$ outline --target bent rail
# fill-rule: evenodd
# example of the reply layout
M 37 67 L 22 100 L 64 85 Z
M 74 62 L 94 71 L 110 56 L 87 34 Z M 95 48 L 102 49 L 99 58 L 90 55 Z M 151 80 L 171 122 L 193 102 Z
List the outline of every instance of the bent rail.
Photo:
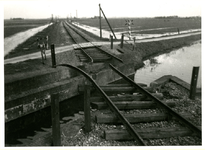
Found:
M 102 94 L 103 98 L 107 104 L 119 119 L 120 119 L 127 130 L 133 137 L 140 145 L 146 145 L 143 140 L 140 136 L 134 129 L 128 121 L 119 111 L 119 110 L 110 99 L 106 94 L 99 86 L 91 77 L 91 76 L 87 74 L 87 73 L 80 69 L 71 65 L 67 64 L 59 64 L 55 66 L 62 66 L 66 67 L 71 68 L 78 71 L 84 75 L 92 84 L 93 82 L 93 84 L 98 91 Z
M 201 139 L 202 134 L 201 129 L 200 129 L 189 121 L 183 117 L 179 114 L 164 103 L 161 101 L 156 97 L 151 94 L 151 93 L 144 89 L 139 85 L 132 80 L 126 76 L 121 72 L 115 68 L 111 63 L 110 66 L 113 70 L 127 81 L 136 88 L 140 90 L 139 91 L 145 94 L 149 97 L 155 102 L 156 102 L 158 106 L 167 110 L 169 114 L 175 117 L 176 118 L 182 123 L 186 126 L 191 130 L 197 134 L 197 137 L 198 135 Z

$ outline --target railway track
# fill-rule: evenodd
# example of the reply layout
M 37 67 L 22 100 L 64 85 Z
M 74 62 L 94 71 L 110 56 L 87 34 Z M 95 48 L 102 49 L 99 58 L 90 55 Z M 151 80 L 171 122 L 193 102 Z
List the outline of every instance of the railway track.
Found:
M 161 96 L 160 98 L 156 93 L 151 93 L 151 89 L 142 84 L 137 84 L 127 77 L 113 66 L 111 64 L 110 67 L 128 83 L 124 84 L 110 84 L 106 86 L 99 86 L 90 79 L 94 85 L 91 88 L 91 96 L 89 100 L 91 104 L 92 109 L 99 109 L 98 113 L 94 116 L 96 123 L 101 124 L 107 124 L 115 126 L 115 128 L 110 130 L 108 129 L 104 130 L 104 138 L 107 140 L 133 140 L 137 141 L 138 145 L 147 145 L 148 141 L 154 139 L 160 139 L 178 137 L 191 136 L 196 137 L 201 140 L 202 133 L 200 128 L 192 123 L 186 119 L 191 114 L 179 114 L 171 108 L 175 106 L 175 104 L 173 101 L 165 100 L 160 100 Z M 83 87 L 79 89 L 83 92 Z
M 164 100 L 162 96 L 156 93 L 152 93 L 152 89 L 144 84 L 137 84 L 127 77 L 117 69 L 111 65 L 110 66 L 115 72 L 121 76 L 123 80 L 128 82 L 119 83 L 119 82 L 102 86 L 100 86 L 93 80 L 91 76 L 82 70 L 78 68 L 71 65 L 65 64 L 59 64 L 56 66 L 63 66 L 71 68 L 76 70 L 83 74 L 92 84 L 91 88 L 86 88 L 83 86 L 79 86 L 79 92 L 83 92 L 88 93 L 87 89 L 89 89 L 90 95 L 89 99 L 89 103 L 91 104 L 93 116 L 94 121 L 98 124 L 104 124 L 103 128 L 104 131 L 103 138 L 108 141 L 119 140 L 121 141 L 134 140 L 134 144 L 143 146 L 150 145 L 149 140 L 158 139 L 165 139 L 171 140 L 171 138 L 180 138 L 185 136 L 191 136 L 201 142 L 202 133 L 200 127 L 196 126 L 186 119 L 186 117 L 189 117 L 189 114 L 179 114 L 172 109 L 175 105 L 174 101 Z M 27 139 L 21 139 L 26 143 L 31 141 Z M 87 103 L 87 101 L 84 101 L 84 108 L 86 107 L 85 102 Z M 84 109 L 84 115 L 86 112 Z M 106 126 L 109 128 L 104 128 Z M 35 141 L 35 138 L 32 139 Z
M 108 60 L 115 59 L 121 62 L 122 62 L 122 60 L 116 56 L 102 49 L 101 47 L 94 44 L 87 38 L 85 34 L 80 31 L 75 27 L 67 22 L 63 22 L 63 25 L 65 29 L 72 39 L 75 44 L 75 46 L 74 47 L 76 56 L 78 57 L 81 62 L 89 62 L 94 63 L 99 62 L 103 62 Z

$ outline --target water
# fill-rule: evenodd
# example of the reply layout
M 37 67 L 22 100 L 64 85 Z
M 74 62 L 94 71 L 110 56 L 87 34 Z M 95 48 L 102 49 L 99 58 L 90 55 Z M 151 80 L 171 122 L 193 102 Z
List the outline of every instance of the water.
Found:
M 202 43 L 198 42 L 188 47 L 184 47 L 173 51 L 169 53 L 160 55 L 151 59 L 144 61 L 145 65 L 144 67 L 136 71 L 135 78 L 135 82 L 142 83 L 144 83 L 148 85 L 155 80 L 165 75 L 172 75 L 177 77 L 185 81 L 190 84 L 191 82 L 192 70 L 194 66 L 200 66 L 199 73 L 197 87 L 201 87 L 201 44 Z

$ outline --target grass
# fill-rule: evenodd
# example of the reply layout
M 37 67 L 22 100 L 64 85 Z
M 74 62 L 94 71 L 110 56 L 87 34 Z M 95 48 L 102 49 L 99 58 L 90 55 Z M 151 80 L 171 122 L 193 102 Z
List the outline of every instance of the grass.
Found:
M 50 20 L 46 19 L 26 19 L 24 20 L 4 20 L 4 38 L 11 36 L 19 32 L 25 31 L 29 29 L 33 28 L 49 23 Z
M 188 18 L 190 19 L 185 18 L 181 18 L 165 19 L 147 18 L 108 18 L 108 20 L 112 27 L 115 32 L 124 31 L 128 29 L 128 28 L 125 24 L 126 22 L 124 21 L 128 19 L 133 20 L 132 30 L 139 30 L 150 29 L 165 28 L 169 28 L 177 31 L 177 27 L 178 28 L 181 30 L 196 29 L 201 28 L 201 18 Z M 73 20 L 82 24 L 100 28 L 99 27 L 99 19 L 76 19 L 78 20 Z M 102 28 L 108 30 L 110 30 L 108 24 L 107 24 L 105 19 L 102 19 Z M 152 33 L 153 31 L 150 31 L 146 33 Z M 160 30 L 156 30 L 154 31 L 159 31 Z

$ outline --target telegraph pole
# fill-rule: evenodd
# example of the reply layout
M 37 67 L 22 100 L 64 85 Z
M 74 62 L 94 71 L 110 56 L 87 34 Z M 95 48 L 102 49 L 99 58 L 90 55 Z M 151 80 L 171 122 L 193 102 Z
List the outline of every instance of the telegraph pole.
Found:
M 51 21 L 53 24 L 53 13 L 51 16 Z
M 99 18 L 100 30 L 100 39 L 102 39 L 102 33 L 101 20 L 101 8 L 99 3 Z

